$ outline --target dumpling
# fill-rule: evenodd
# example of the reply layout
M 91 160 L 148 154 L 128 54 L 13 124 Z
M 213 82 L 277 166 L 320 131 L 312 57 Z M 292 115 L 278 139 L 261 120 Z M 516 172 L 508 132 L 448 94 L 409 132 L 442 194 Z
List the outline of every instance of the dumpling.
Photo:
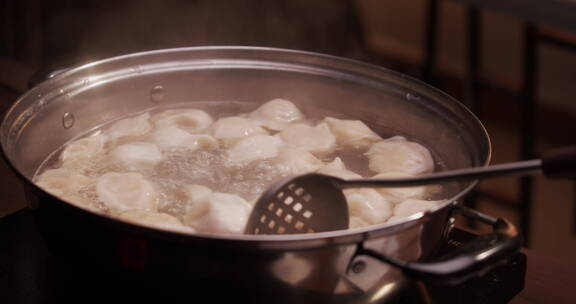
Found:
M 197 224 L 197 220 L 208 212 L 210 207 L 210 200 L 213 192 L 210 188 L 200 185 L 194 184 L 188 186 L 186 190 L 187 197 L 187 201 L 184 207 L 184 215 L 183 217 L 185 225 L 194 226 Z
M 161 149 L 178 148 L 186 148 L 192 151 L 205 148 L 215 147 L 217 144 L 216 140 L 211 136 L 203 134 L 191 134 L 175 126 L 169 126 L 156 129 L 152 135 L 153 140 Z
M 192 228 L 184 225 L 175 217 L 168 214 L 162 213 L 146 210 L 135 209 L 126 211 L 119 214 L 118 218 L 129 222 L 151 227 L 165 230 L 169 230 L 179 232 L 186 232 L 191 233 L 196 231 Z
M 52 169 L 44 171 L 43 173 L 36 177 L 35 183 L 44 190 L 54 195 L 64 199 L 75 196 L 79 191 L 87 187 L 91 184 L 92 180 L 88 177 L 70 170 L 59 168 L 61 169 Z
M 155 144 L 144 142 L 135 142 L 118 146 L 111 151 L 110 155 L 114 163 L 119 165 L 128 170 L 135 171 L 152 168 L 162 160 L 162 154 Z
M 113 141 L 125 137 L 141 136 L 147 134 L 153 127 L 149 120 L 150 114 L 145 112 L 144 114 L 131 118 L 122 119 L 113 124 L 107 131 L 108 138 Z
M 276 167 L 283 173 L 289 175 L 294 175 L 303 174 L 316 171 L 325 164 L 308 151 L 291 148 L 286 148 L 281 151 L 280 154 L 276 159 Z
M 183 130 L 192 134 L 196 134 L 204 132 L 212 125 L 213 121 L 212 117 L 204 111 L 196 109 L 172 109 L 161 112 L 155 115 L 152 119 L 156 127 L 160 128 L 165 127 L 175 126 Z
M 81 160 L 85 160 L 95 156 L 103 150 L 107 138 L 108 137 L 102 134 L 97 135 L 88 137 L 77 140 L 67 145 L 62 152 L 61 158 L 64 163 L 69 162 L 75 162 Z
M 391 202 L 396 203 L 403 201 L 407 199 L 421 199 L 425 197 L 428 192 L 428 186 L 416 186 L 414 187 L 388 187 L 376 188 L 375 190 L 379 192 L 383 196 L 391 201 Z M 384 172 L 386 173 L 381 173 L 374 176 L 371 178 L 380 178 L 384 179 L 393 178 L 406 178 L 413 177 L 413 175 L 407 173 L 401 172 Z
M 321 170 L 326 171 L 332 171 L 343 170 L 347 170 L 346 166 L 340 157 L 335 157 L 332 161 L 324 166 L 323 167 Z
M 83 192 L 89 190 L 93 185 L 93 179 L 75 171 L 67 168 L 60 168 L 58 169 L 52 169 L 44 171 L 43 173 L 35 178 L 36 185 L 51 194 L 61 199 L 78 206 L 97 212 L 102 212 L 102 210 L 95 208 L 95 207 L 90 200 Z
M 418 143 L 407 141 L 404 137 L 396 136 L 374 144 L 366 154 L 369 159 L 369 168 L 374 171 L 379 173 L 390 172 L 402 172 L 414 175 L 429 173 L 434 170 L 434 161 L 428 149 Z
M 273 158 L 279 155 L 283 142 L 278 136 L 260 135 L 245 138 L 236 143 L 228 152 L 228 160 L 233 164 L 246 164 L 256 160 L 260 160 Z
M 358 216 L 350 216 L 349 223 L 349 227 L 350 229 L 364 227 L 370 226 L 370 224 L 360 217 Z
M 444 201 L 433 201 L 413 199 L 409 199 L 397 204 L 394 208 L 394 219 L 405 217 L 421 212 L 429 210 L 441 204 Z
M 228 233 L 239 234 L 243 232 L 252 208 L 252 206 L 242 198 L 236 195 L 224 193 L 212 193 L 210 200 L 210 207 L 208 212 L 203 219 L 203 225 L 206 232 L 219 233 Z
M 156 210 L 157 206 L 157 192 L 153 185 L 142 175 L 138 173 L 122 173 L 110 172 L 104 174 L 97 179 L 96 184 L 96 193 L 99 201 L 103 202 L 108 207 L 121 211 L 135 209 Z
M 279 131 L 285 128 L 290 123 L 303 119 L 304 117 L 300 110 L 290 101 L 282 99 L 274 99 L 260 106 L 256 110 L 249 114 L 249 117 L 258 121 L 261 125 L 270 130 Z
M 323 155 L 328 154 L 334 151 L 336 147 L 336 141 L 335 137 L 331 132 L 327 124 L 325 123 L 321 123 L 314 127 L 304 124 L 292 124 L 288 126 L 280 133 L 283 140 L 289 145 L 295 148 L 308 151 L 316 155 Z
M 347 169 L 345 165 L 342 160 L 337 156 L 333 161 L 327 164 L 318 170 L 317 173 L 336 177 L 344 179 L 359 179 L 363 177 L 358 174 Z
M 392 216 L 392 212 L 393 204 L 383 197 L 375 190 L 366 188 L 357 188 L 353 189 L 347 189 L 343 191 L 347 201 L 349 210 L 349 216 L 358 217 L 370 225 L 382 223 Z
M 283 99 L 274 99 L 265 103 L 252 112 L 249 116 L 257 119 L 274 121 L 284 123 L 290 123 L 299 120 L 303 119 L 303 115 L 299 109 L 291 102 L 287 100 Z
M 218 120 L 212 125 L 211 129 L 211 133 L 214 138 L 221 140 L 228 144 L 233 143 L 243 138 L 256 135 L 265 135 L 269 134 L 254 121 L 250 119 L 248 119 L 241 117 L 235 116 L 233 117 L 228 117 L 222 118 Z
M 351 147 L 357 149 L 367 149 L 374 143 L 382 140 L 382 138 L 365 125 L 361 120 L 343 120 L 330 117 L 326 117 L 324 120 L 329 126 L 331 131 L 335 136 L 338 144 L 345 147 Z

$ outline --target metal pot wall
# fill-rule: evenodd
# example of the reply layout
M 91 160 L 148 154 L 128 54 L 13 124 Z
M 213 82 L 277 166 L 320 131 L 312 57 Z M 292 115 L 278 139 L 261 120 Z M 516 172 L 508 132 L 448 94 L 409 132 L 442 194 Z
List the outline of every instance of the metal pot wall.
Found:
M 31 209 L 35 210 L 37 222 L 52 253 L 62 257 L 131 271 L 135 273 L 186 279 L 192 282 L 211 282 L 228 290 L 242 290 L 241 296 L 253 302 L 269 302 L 272 295 L 275 303 L 307 302 L 354 303 L 373 303 L 388 299 L 405 283 L 406 275 L 417 278 L 458 281 L 479 273 L 518 249 L 521 243 L 512 226 L 504 220 L 497 220 L 459 206 L 457 202 L 475 183 L 451 184 L 446 195 L 451 198 L 434 210 L 417 214 L 399 221 L 358 229 L 302 235 L 237 235 L 231 236 L 200 234 L 191 235 L 157 230 L 127 223 L 88 211 L 52 196 L 34 185 L 31 180 L 37 168 L 50 153 L 71 139 L 112 119 L 158 106 L 211 101 L 236 101 L 239 109 L 252 109 L 273 98 L 285 98 L 292 101 L 306 113 L 322 117 L 328 115 L 362 120 L 383 136 L 402 134 L 418 141 L 431 149 L 435 158 L 451 169 L 485 165 L 489 162 L 490 148 L 489 139 L 481 123 L 457 101 L 437 90 L 408 77 L 388 70 L 354 61 L 311 53 L 267 48 L 233 47 L 205 47 L 162 50 L 129 55 L 96 62 L 63 72 L 36 86 L 18 100 L 4 118 L 0 131 L 3 155 L 26 185 Z M 452 258 L 440 261 L 419 262 L 431 256 L 452 224 L 454 211 L 493 224 L 495 230 Z

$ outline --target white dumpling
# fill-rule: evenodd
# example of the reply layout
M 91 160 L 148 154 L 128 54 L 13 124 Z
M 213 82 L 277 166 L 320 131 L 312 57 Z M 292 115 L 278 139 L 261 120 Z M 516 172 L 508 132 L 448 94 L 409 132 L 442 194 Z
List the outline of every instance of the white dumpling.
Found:
M 249 117 L 255 119 L 264 127 L 275 131 L 279 131 L 286 127 L 290 123 L 303 119 L 304 117 L 300 110 L 290 101 L 282 99 L 274 99 L 260 106 L 256 110 L 249 114 Z
M 327 164 L 315 172 L 322 174 L 336 177 L 344 179 L 358 179 L 362 178 L 362 176 L 352 171 L 348 170 L 342 160 L 337 156 L 333 161 Z
M 283 140 L 289 145 L 295 148 L 308 151 L 316 155 L 323 155 L 328 154 L 334 151 L 336 147 L 336 141 L 335 137 L 331 132 L 327 124 L 325 123 L 321 123 L 313 127 L 305 124 L 292 124 L 288 126 L 280 133 Z
M 426 211 L 440 205 L 443 201 L 433 201 L 413 199 L 408 199 L 396 205 L 393 211 L 394 215 L 393 219 L 401 218 L 402 217 L 406 217 L 417 213 Z
M 187 200 L 184 207 L 183 218 L 185 225 L 195 226 L 197 224 L 197 220 L 208 212 L 210 207 L 210 201 L 213 191 L 209 188 L 205 186 L 193 184 L 186 187 Z
M 379 173 L 390 172 L 403 172 L 414 175 L 429 173 L 434 170 L 434 164 L 433 159 L 428 149 L 418 143 L 407 141 L 404 137 L 396 136 L 377 143 L 370 148 L 366 154 L 369 159 L 369 168 L 374 171 Z
M 147 134 L 153 127 L 149 120 L 151 114 L 147 113 L 131 118 L 122 119 L 116 122 L 108 129 L 106 133 L 109 139 L 114 141 L 123 137 L 127 137 L 140 136 Z
M 347 189 L 343 191 L 347 201 L 349 210 L 349 216 L 358 217 L 370 225 L 382 223 L 392 216 L 392 212 L 393 204 L 383 197 L 375 190 L 366 188 L 357 188 L 353 189 Z
M 217 145 L 217 141 L 211 136 L 203 134 L 192 134 L 181 129 L 175 126 L 169 126 L 156 129 L 152 135 L 152 139 L 161 149 L 178 148 L 185 148 L 192 151 L 214 147 Z
M 156 127 L 162 128 L 163 127 L 175 126 L 191 134 L 196 134 L 204 132 L 212 125 L 213 121 L 212 117 L 204 111 L 196 109 L 171 109 L 162 112 L 155 115 L 152 119 Z
M 379 192 L 383 196 L 391 201 L 391 202 L 396 203 L 403 201 L 407 199 L 421 199 L 425 197 L 428 192 L 428 186 L 416 186 L 414 187 L 388 187 L 376 188 L 375 190 Z M 381 173 L 374 176 L 372 178 L 390 179 L 393 178 L 406 178 L 413 177 L 413 175 L 407 173 L 401 172 L 384 172 L 386 173 Z
M 279 170 L 285 174 L 290 175 L 295 175 L 308 173 L 316 171 L 325 164 L 308 151 L 291 148 L 286 148 L 281 151 L 279 156 L 276 159 L 276 166 Z
M 243 232 L 252 208 L 252 206 L 242 198 L 236 195 L 224 193 L 212 193 L 210 200 L 210 207 L 208 212 L 203 219 L 203 225 L 207 232 L 218 233 L 228 233 L 239 234 Z
M 279 155 L 283 144 L 282 140 L 278 136 L 260 135 L 245 138 L 237 142 L 228 152 L 228 160 L 233 164 L 246 164 L 256 160 L 260 160 L 273 158 Z
M 118 146 L 111 151 L 110 150 L 110 155 L 114 163 L 119 165 L 128 170 L 134 171 L 153 168 L 157 164 L 163 159 L 162 153 L 155 144 L 144 142 L 135 142 Z
M 78 192 L 91 184 L 92 180 L 88 177 L 70 170 L 59 168 L 61 169 L 52 169 L 44 171 L 43 173 L 36 177 L 35 183 L 44 190 L 56 196 L 66 199 L 69 197 L 75 197 Z
M 135 209 L 156 210 L 157 206 L 157 192 L 153 185 L 142 175 L 138 173 L 122 173 L 110 172 L 104 174 L 97 179 L 96 184 L 96 193 L 99 201 L 100 201 L 110 208 L 120 211 Z
M 61 158 L 64 163 L 69 162 L 74 162 L 88 159 L 93 157 L 101 152 L 108 137 L 102 134 L 97 135 L 88 137 L 77 140 L 67 145 L 62 152 Z
M 374 132 L 360 120 L 343 120 L 330 117 L 326 117 L 324 120 L 328 125 L 331 131 L 335 136 L 338 144 L 344 147 L 351 147 L 357 149 L 367 149 L 374 143 L 382 140 L 382 138 Z
M 221 118 L 214 123 L 211 128 L 211 133 L 214 138 L 224 141 L 226 143 L 233 143 L 243 138 L 256 135 L 267 135 L 268 133 L 253 120 L 241 117 L 236 116 L 232 117 L 227 117 Z
M 357 228 L 366 227 L 371 225 L 359 216 L 350 216 L 349 223 L 349 227 L 350 229 Z
M 175 217 L 171 215 L 163 213 L 159 213 L 154 211 L 135 209 L 131 210 L 125 211 L 119 214 L 117 218 L 124 220 L 128 222 L 139 224 L 150 227 L 179 232 L 186 232 L 191 233 L 196 231 L 192 228 L 184 225 Z

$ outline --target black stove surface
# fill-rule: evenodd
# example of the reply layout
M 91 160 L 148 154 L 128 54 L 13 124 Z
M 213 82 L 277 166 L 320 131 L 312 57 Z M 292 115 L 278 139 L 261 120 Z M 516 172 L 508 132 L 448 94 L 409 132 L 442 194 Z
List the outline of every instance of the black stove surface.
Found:
M 194 302 L 198 299 L 194 295 L 196 290 L 202 290 L 214 295 L 213 301 L 218 298 L 234 299 L 235 296 L 208 281 L 201 284 L 183 281 L 173 281 L 168 278 L 156 278 L 152 281 L 129 273 L 99 268 L 88 263 L 72 264 L 68 261 L 61 261 L 49 254 L 36 227 L 30 211 L 22 210 L 0 220 L 0 303 L 28 304 L 49 303 L 113 303 L 125 301 L 129 303 L 144 302 Z M 499 303 L 506 303 L 523 289 L 526 266 L 525 254 L 519 253 L 506 263 L 495 268 L 480 278 L 475 278 L 457 286 L 449 287 L 427 283 L 423 285 L 414 284 L 398 302 L 399 304 L 422 303 L 422 298 L 420 290 L 424 287 L 428 292 L 433 303 L 464 303 L 468 304 Z M 441 252 L 451 252 L 463 242 L 476 236 L 461 230 L 454 229 Z

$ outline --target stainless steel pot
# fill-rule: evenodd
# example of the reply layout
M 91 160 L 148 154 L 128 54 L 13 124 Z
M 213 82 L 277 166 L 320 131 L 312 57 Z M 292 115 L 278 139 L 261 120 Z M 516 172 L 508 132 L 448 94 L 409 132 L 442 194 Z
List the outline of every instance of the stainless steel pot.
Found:
M 211 281 L 226 289 L 250 291 L 242 295 L 255 302 L 373 303 L 388 299 L 404 284 L 406 275 L 417 278 L 458 281 L 481 272 L 519 249 L 520 241 L 513 227 L 506 221 L 493 218 L 459 206 L 458 201 L 475 183 L 452 184 L 446 202 L 434 210 L 414 215 L 401 221 L 357 229 L 304 235 L 188 235 L 157 230 L 127 223 L 82 209 L 48 194 L 30 182 L 35 171 L 50 153 L 69 140 L 112 119 L 153 107 L 181 103 L 230 100 L 238 102 L 240 108 L 253 108 L 273 98 L 287 98 L 308 113 L 313 112 L 320 117 L 329 115 L 363 120 L 383 136 L 402 134 L 427 145 L 447 169 L 486 165 L 489 161 L 490 147 L 488 135 L 479 121 L 457 101 L 437 90 L 401 74 L 355 61 L 305 52 L 265 48 L 237 47 L 203 47 L 162 50 L 135 54 L 95 62 L 60 73 L 30 90 L 15 103 L 5 117 L 0 130 L 3 155 L 25 184 L 31 209 L 35 210 L 37 222 L 51 251 L 56 255 L 137 272 L 182 277 L 192 281 Z M 443 237 L 452 226 L 454 211 L 494 225 L 494 232 L 481 238 L 468 249 L 447 260 L 422 262 L 433 254 Z

